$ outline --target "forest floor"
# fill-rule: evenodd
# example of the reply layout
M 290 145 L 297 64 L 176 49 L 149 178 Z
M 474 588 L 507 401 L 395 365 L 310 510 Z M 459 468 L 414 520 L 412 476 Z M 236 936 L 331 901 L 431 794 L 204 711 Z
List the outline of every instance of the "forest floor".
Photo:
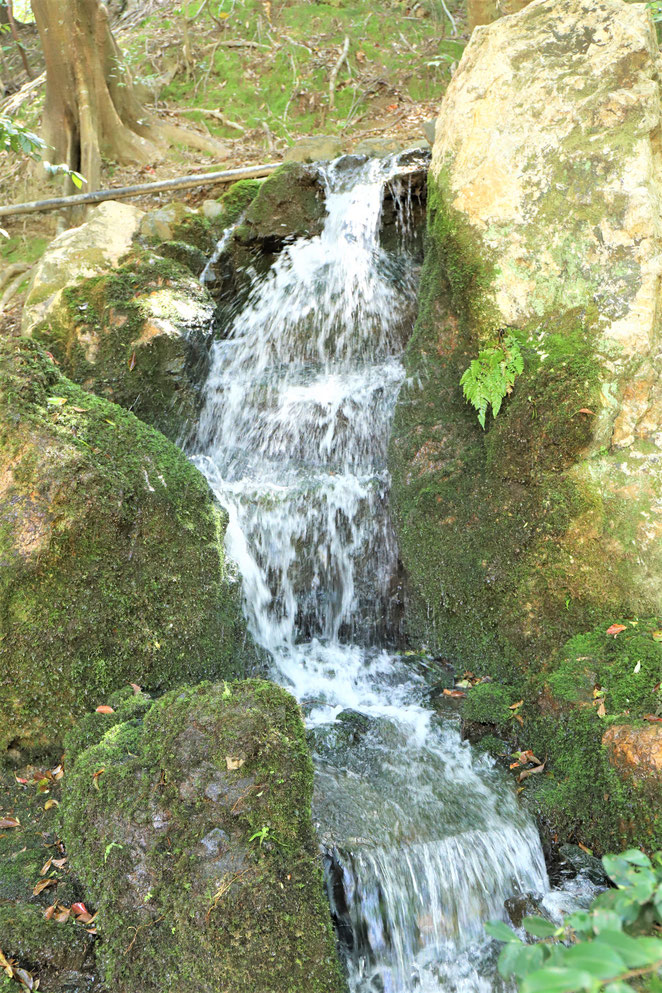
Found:
M 161 159 L 142 167 L 105 162 L 101 186 L 110 187 L 166 179 L 189 173 L 280 161 L 287 148 L 304 136 L 331 135 L 341 138 L 348 150 L 365 137 L 396 138 L 404 145 L 424 140 L 423 123 L 432 120 L 466 43 L 465 7 L 456 0 L 198 0 L 177 4 L 169 0 L 108 0 L 115 35 L 150 118 L 174 124 L 221 143 L 219 155 L 174 144 Z M 9 34 L 2 36 L 2 75 L 6 96 L 0 96 L 0 112 L 39 132 L 45 89 L 42 54 L 35 24 L 22 23 L 18 30 L 33 79 L 32 83 Z M 9 237 L 0 237 L 0 266 L 37 260 L 58 229 L 56 214 L 29 214 L 2 222 Z M 42 167 L 3 152 L 0 156 L 0 203 L 15 203 L 58 194 L 56 182 L 46 178 Z M 223 192 L 216 186 L 214 193 L 200 188 L 183 197 L 192 204 Z M 149 208 L 173 197 L 167 193 L 131 202 Z M 14 298 L 4 319 L 15 320 L 21 296 Z M 347 43 L 349 47 L 332 84 L 334 69 Z M 23 8 L 15 1 L 17 16 Z

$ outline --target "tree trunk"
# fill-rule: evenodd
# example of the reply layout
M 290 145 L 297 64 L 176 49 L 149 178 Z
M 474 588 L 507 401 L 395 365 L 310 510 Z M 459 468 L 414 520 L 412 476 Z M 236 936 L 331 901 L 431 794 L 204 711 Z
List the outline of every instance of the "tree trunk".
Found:
M 32 0 L 32 6 L 43 47 L 47 76 L 43 126 L 43 138 L 54 151 L 48 153 L 55 163 L 64 163 L 71 169 L 84 174 L 89 192 L 99 188 L 101 156 L 122 163 L 145 163 L 159 155 L 148 139 L 149 129 L 141 120 L 142 110 L 135 96 L 131 79 L 110 29 L 107 8 L 97 0 Z

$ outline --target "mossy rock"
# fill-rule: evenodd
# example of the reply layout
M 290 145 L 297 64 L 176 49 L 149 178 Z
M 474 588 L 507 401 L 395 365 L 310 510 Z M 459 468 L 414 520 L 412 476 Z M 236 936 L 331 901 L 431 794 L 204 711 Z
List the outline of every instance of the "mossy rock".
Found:
M 236 223 L 244 212 L 248 209 L 258 195 L 263 182 L 262 180 L 247 179 L 238 181 L 232 184 L 227 191 L 218 198 L 218 203 L 221 208 L 221 214 L 213 221 L 218 227 L 224 229 Z
M 462 716 L 463 722 L 469 722 L 492 726 L 498 729 L 503 729 L 508 727 L 512 721 L 512 712 L 510 708 L 516 701 L 513 691 L 509 688 L 498 684 L 486 682 L 477 685 L 468 690 L 467 698 L 462 706 Z
M 345 989 L 336 954 L 329 908 L 323 892 L 320 858 L 310 819 L 313 773 L 300 712 L 294 699 L 282 689 L 262 680 L 209 684 L 172 691 L 156 701 L 142 718 L 115 725 L 93 746 L 79 754 L 67 776 L 61 811 L 62 830 L 73 865 L 84 883 L 89 901 L 98 912 L 99 958 L 108 987 L 126 993 L 139 988 L 146 993 L 176 988 L 184 993 L 216 993 L 220 988 L 242 993 L 338 993 Z
M 208 362 L 207 346 L 212 332 L 214 303 L 190 270 L 203 263 L 200 251 L 180 242 L 166 242 L 158 251 L 176 257 L 160 258 L 152 252 L 135 249 L 116 268 L 88 279 L 75 281 L 61 292 L 58 303 L 49 312 L 48 319 L 34 328 L 31 334 L 53 354 L 63 373 L 90 391 L 125 407 L 175 441 L 181 439 L 193 428 L 201 403 L 200 384 L 204 381 Z
M 86 392 L 66 379 L 34 341 L 4 341 L 0 351 L 0 451 L 2 462 L 0 497 L 0 534 L 2 567 L 0 639 L 0 749 L 12 744 L 36 747 L 60 742 L 77 717 L 101 704 L 111 692 L 133 681 L 149 689 L 163 689 L 191 679 L 229 677 L 244 673 L 251 653 L 240 607 L 238 583 L 226 563 L 223 548 L 225 517 L 214 501 L 206 481 L 175 446 L 128 411 Z

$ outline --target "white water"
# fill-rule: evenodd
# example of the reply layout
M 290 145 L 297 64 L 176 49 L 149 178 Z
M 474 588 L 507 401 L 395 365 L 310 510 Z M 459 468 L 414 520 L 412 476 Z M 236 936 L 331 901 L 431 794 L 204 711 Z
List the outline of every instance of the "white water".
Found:
M 247 304 L 214 349 L 194 457 L 229 514 L 227 546 L 241 573 L 247 617 L 252 633 L 273 659 L 273 675 L 301 701 L 311 733 L 316 769 L 315 817 L 327 857 L 330 896 L 343 940 L 352 993 L 394 993 L 491 990 L 493 981 L 493 951 L 481 928 L 486 919 L 503 916 L 503 901 L 514 894 L 548 889 L 539 836 L 500 772 L 462 740 L 453 716 L 442 719 L 429 707 L 426 682 L 386 648 L 397 637 L 397 546 L 389 518 L 386 452 L 393 410 L 403 376 L 402 351 L 412 324 L 417 286 L 414 260 L 381 250 L 378 239 L 385 182 L 398 186 L 396 160 L 339 160 L 324 170 L 328 216 L 321 236 L 296 241 L 284 249 L 269 273 L 255 283 Z M 401 221 L 407 226 L 407 197 L 403 195 Z

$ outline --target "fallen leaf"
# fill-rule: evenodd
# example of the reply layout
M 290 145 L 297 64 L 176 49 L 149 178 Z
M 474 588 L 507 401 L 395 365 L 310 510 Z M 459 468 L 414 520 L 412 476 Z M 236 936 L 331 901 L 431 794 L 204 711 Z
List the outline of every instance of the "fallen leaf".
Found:
M 130 685 L 134 692 L 134 694 L 140 694 L 142 691 L 141 687 L 137 684 L 133 683 L 128 684 Z
M 76 412 L 80 413 L 87 412 L 89 408 L 82 408 L 78 406 L 72 406 L 71 409 Z
M 581 413 L 586 414 L 590 414 L 595 416 L 595 412 L 588 408 L 580 408 L 578 412 Z
M 587 854 L 592 856 L 593 855 L 593 851 L 584 845 L 580 842 L 578 842 L 578 847 Z
M 524 722 L 522 716 L 517 713 L 513 715 L 515 719 L 516 720 L 523 726 L 524 726 Z
M 47 888 L 57 885 L 58 881 L 57 879 L 50 877 L 50 878 L 39 880 L 41 881 L 37 882 L 33 889 L 33 895 L 37 895 Z
M 71 910 L 74 914 L 78 915 L 82 914 L 86 914 L 88 913 L 87 909 L 84 904 L 85 903 L 80 902 L 76 902 L 71 905 Z
M 633 670 L 633 674 L 637 674 L 641 669 L 641 663 L 642 662 L 638 661 L 635 666 Z
M 467 697 L 465 691 L 455 689 L 444 689 L 442 694 L 451 698 L 456 699 Z
M 95 789 L 99 790 L 98 780 L 100 776 L 105 773 L 105 766 L 96 771 L 93 776 L 93 785 Z
M 656 630 L 652 632 L 652 636 L 655 641 L 662 641 L 662 630 Z
M 233 771 L 238 769 L 242 767 L 245 763 L 245 759 L 237 757 L 226 756 L 226 763 L 228 771 Z
M 55 915 L 54 919 L 59 923 L 65 923 L 69 920 L 71 912 L 69 908 L 64 907 L 60 907 L 60 908 Z
M 654 714 L 643 715 L 643 719 L 650 722 L 662 722 L 662 716 L 652 715 Z
M 136 364 L 136 354 L 134 350 L 128 362 L 128 367 L 130 372 L 131 371 L 135 368 Z
M 55 396 L 47 398 L 47 404 L 54 406 L 64 406 L 67 402 L 67 398 L 63 397 L 58 397 Z
M 16 776 L 15 777 L 15 781 L 20 784 L 26 785 L 28 784 L 28 780 L 27 779 Z
M 509 709 L 514 710 L 516 710 L 523 705 L 523 699 L 509 706 Z
M 44 913 L 44 918 L 49 921 L 53 916 L 56 910 L 56 904 L 52 904 L 54 905 L 49 906 Z
M 33 976 L 23 968 L 17 967 L 14 971 L 14 978 L 17 978 L 22 986 L 30 991 L 38 989 L 39 980 L 35 980 Z
M 528 777 L 535 774 L 539 774 L 543 772 L 545 767 L 545 761 L 537 766 L 528 770 L 524 770 L 520 773 L 518 777 L 518 781 L 521 782 Z
M 46 802 L 44 806 L 44 810 L 47 811 L 59 805 L 59 801 L 58 801 L 53 798 L 49 798 Z
M 110 714 L 114 713 L 114 709 L 107 705 L 101 705 L 97 707 L 95 712 L 103 714 Z
M 56 781 L 59 781 L 63 777 L 64 773 L 64 769 L 61 764 L 57 766 L 52 770 L 51 769 L 51 774 Z
M 600 701 L 599 705 L 597 709 L 597 715 L 601 718 L 605 717 L 606 715 L 606 711 L 604 701 Z
M 0 830 L 15 828 L 20 826 L 20 821 L 16 818 L 0 818 Z
M 13 978 L 13 969 L 10 963 L 6 958 L 0 949 L 0 968 L 11 978 Z
M 40 872 L 40 875 L 46 875 L 46 874 L 49 870 L 51 866 L 53 861 L 52 857 L 47 860 L 47 861 L 42 868 Z
M 626 629 L 626 625 L 614 623 L 607 629 L 606 634 L 615 636 Z
M 455 684 L 457 688 L 463 689 L 470 688 L 472 685 L 470 679 L 464 679 Z

